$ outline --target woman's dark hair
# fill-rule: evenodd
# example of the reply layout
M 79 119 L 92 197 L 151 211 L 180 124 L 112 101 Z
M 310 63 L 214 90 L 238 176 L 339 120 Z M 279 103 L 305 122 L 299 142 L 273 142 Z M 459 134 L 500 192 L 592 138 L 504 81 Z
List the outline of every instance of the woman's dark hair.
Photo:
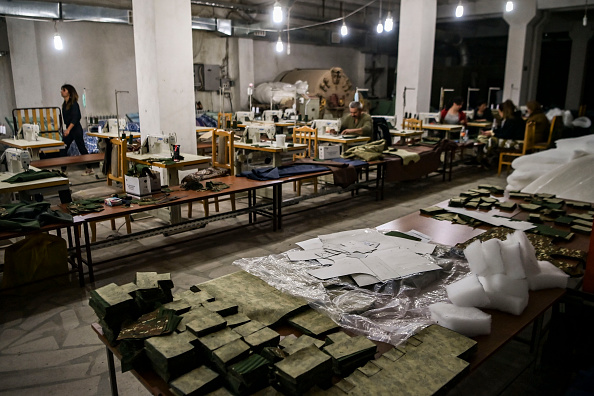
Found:
M 515 112 L 516 108 L 514 104 L 511 100 L 506 100 L 505 102 L 501 103 L 498 105 L 498 109 L 503 113 L 503 118 L 506 119 L 510 119 L 515 118 Z
M 542 107 L 540 103 L 536 101 L 529 101 L 526 103 L 526 107 L 530 110 L 531 114 L 535 114 L 543 112 Z
M 69 99 L 66 103 L 66 109 L 69 109 L 72 105 L 73 103 L 78 101 L 78 94 L 76 90 L 72 85 L 68 84 L 64 84 L 61 88 L 67 90 L 69 93 Z
M 449 107 L 451 107 L 455 104 L 461 106 L 462 106 L 463 102 L 463 99 L 460 97 L 456 97 L 454 98 L 453 98 L 451 103 Z

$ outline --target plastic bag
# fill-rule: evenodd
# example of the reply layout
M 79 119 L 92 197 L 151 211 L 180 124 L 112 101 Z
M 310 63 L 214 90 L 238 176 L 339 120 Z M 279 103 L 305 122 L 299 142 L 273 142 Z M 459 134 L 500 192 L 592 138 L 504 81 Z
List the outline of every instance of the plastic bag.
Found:
M 66 241 L 62 238 L 44 233 L 37 233 L 17 242 L 10 246 L 5 251 L 4 272 L 0 288 L 13 287 L 59 274 L 65 274 L 68 269 L 68 257 Z

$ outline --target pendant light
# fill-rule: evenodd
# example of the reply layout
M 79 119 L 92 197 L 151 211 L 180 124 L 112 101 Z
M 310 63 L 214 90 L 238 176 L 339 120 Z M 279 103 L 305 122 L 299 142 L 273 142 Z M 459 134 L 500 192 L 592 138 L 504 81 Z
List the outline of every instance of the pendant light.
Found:
M 376 28 L 377 33 L 380 34 L 383 32 L 384 28 L 381 20 L 382 2 L 381 0 L 380 0 L 379 13 L 379 20 L 378 24 Z
M 281 34 L 279 32 L 278 42 L 277 40 L 276 47 L 276 52 L 281 53 L 283 52 L 284 46 L 281 38 Z
M 57 23 L 55 20 L 54 25 L 55 30 L 54 37 L 54 46 L 56 50 L 62 50 L 63 48 L 63 43 L 60 35 L 58 32 L 57 27 Z
M 276 23 L 281 23 L 283 18 L 283 15 L 282 8 L 279 2 L 277 0 L 274 4 L 273 9 L 273 22 Z
M 344 36 L 348 35 L 348 27 L 347 27 L 345 19 L 343 19 L 343 23 L 340 31 L 342 36 Z
M 513 1 L 508 1 L 506 2 L 505 11 L 508 12 L 509 12 L 513 11 L 514 7 L 514 5 Z
M 391 15 L 391 11 L 388 11 L 388 14 L 385 21 L 384 25 L 384 29 L 387 33 L 388 32 L 392 31 L 393 27 L 393 19 Z

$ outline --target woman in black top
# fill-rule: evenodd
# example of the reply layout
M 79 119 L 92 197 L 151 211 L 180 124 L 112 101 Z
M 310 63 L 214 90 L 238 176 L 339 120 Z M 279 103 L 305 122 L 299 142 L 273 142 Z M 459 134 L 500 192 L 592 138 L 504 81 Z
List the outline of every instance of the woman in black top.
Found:
M 65 127 L 63 134 L 63 141 L 66 145 L 66 153 L 73 141 L 75 142 L 81 155 L 88 154 L 83 137 L 83 130 L 80 122 L 81 118 L 80 108 L 78 104 L 78 94 L 75 88 L 69 84 L 64 84 L 61 88 L 61 95 L 64 100 L 62 107 L 62 111 Z M 92 168 L 87 167 L 85 174 L 90 175 L 94 174 Z

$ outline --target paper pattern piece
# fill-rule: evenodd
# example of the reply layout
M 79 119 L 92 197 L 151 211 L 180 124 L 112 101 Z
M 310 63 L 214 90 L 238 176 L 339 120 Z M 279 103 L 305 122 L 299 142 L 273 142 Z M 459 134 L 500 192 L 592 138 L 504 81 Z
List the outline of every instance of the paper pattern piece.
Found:
M 481 221 L 493 225 L 498 226 L 502 226 L 510 228 L 517 230 L 526 231 L 530 229 L 535 228 L 535 225 L 529 222 L 519 221 L 515 221 L 508 218 L 502 217 L 497 217 L 477 212 L 459 208 L 449 207 L 445 209 L 450 212 L 464 215 Z

